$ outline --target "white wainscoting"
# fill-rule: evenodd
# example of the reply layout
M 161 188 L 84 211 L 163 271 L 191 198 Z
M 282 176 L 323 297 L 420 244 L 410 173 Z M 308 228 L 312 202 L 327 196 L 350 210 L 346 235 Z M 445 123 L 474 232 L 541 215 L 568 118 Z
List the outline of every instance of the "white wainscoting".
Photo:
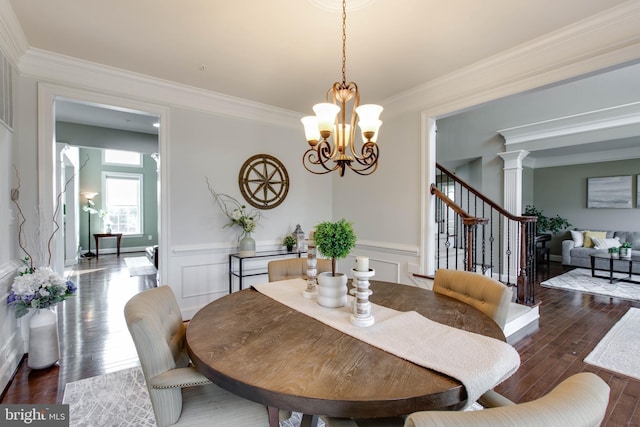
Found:
M 203 306 L 229 293 L 229 255 L 238 249 L 232 244 L 214 244 L 210 245 L 176 246 L 169 252 L 168 267 L 168 279 L 159 284 L 166 284 L 172 287 L 182 311 L 183 319 L 190 319 Z M 418 247 L 366 241 L 368 242 L 358 242 L 357 246 L 347 258 L 338 261 L 338 271 L 343 272 L 352 277 L 351 269 L 355 264 L 355 256 L 368 256 L 370 260 L 370 267 L 377 271 L 372 280 L 395 282 L 414 285 L 408 270 L 409 265 L 419 262 L 419 252 Z M 245 263 L 245 269 L 266 271 L 267 263 L 274 258 L 254 259 Z M 265 283 L 269 278 L 265 274 L 243 278 L 243 290 L 257 283 Z M 262 251 L 282 249 L 278 242 L 257 242 L 257 250 Z M 234 277 L 233 291 L 238 291 L 238 279 Z
M 15 318 L 15 313 L 13 309 L 9 309 L 5 302 L 18 267 L 22 264 L 15 262 L 0 266 L 0 296 L 3 302 L 0 306 L 0 326 L 0 390 L 3 390 L 7 385 L 26 350 L 25 350 L 21 331 L 18 325 L 24 323 Z

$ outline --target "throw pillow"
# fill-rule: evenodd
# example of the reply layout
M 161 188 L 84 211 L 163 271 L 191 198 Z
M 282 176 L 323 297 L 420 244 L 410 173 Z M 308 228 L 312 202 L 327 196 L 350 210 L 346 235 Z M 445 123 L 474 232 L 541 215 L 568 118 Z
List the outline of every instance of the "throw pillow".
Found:
M 614 238 L 607 238 L 591 237 L 592 241 L 596 249 L 607 249 L 616 247 L 620 247 L 620 242 L 618 237 Z
M 571 235 L 572 239 L 574 242 L 574 247 L 582 247 L 584 243 L 583 235 L 583 231 L 578 231 L 570 230 Z
M 593 237 L 602 238 L 606 238 L 606 232 L 604 231 L 589 231 L 585 230 L 584 233 L 584 241 L 583 245 L 585 248 L 589 248 L 594 247 L 594 245 L 592 239 Z

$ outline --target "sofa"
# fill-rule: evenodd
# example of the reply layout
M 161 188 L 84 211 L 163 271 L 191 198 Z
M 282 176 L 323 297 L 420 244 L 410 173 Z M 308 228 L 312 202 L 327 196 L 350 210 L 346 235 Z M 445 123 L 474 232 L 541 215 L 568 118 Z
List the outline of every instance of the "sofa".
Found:
M 562 241 L 562 261 L 563 265 L 587 268 L 591 268 L 591 260 L 590 255 L 599 252 L 604 253 L 608 253 L 609 247 L 618 247 L 625 242 L 630 242 L 632 245 L 632 256 L 636 257 L 640 257 L 640 231 L 611 231 L 601 230 L 597 231 L 587 230 L 571 230 L 568 234 L 568 238 Z M 614 271 L 624 272 L 628 272 L 628 262 L 622 260 L 614 261 Z M 608 264 L 606 261 L 596 260 L 596 269 L 608 269 Z M 632 272 L 636 274 L 640 274 L 640 261 L 633 264 Z

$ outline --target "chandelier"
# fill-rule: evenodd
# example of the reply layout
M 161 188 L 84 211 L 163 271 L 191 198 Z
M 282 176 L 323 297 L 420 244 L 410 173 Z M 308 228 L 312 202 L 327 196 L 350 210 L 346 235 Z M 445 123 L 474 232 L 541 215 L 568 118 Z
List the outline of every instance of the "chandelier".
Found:
M 384 107 L 373 104 L 360 105 L 360 96 L 356 82 L 346 83 L 346 0 L 342 1 L 342 81 L 333 83 L 326 96 L 326 102 L 313 105 L 314 116 L 308 116 L 301 119 L 305 129 L 305 134 L 310 147 L 303 155 L 303 164 L 308 171 L 317 174 L 323 174 L 338 170 L 342 177 L 347 167 L 359 175 L 369 175 L 377 169 L 379 153 L 378 146 L 376 142 L 379 129 L 382 123 L 378 118 Z M 355 128 L 356 123 L 360 128 L 362 140 L 359 151 L 356 147 Z M 347 104 L 351 100 L 351 114 L 347 122 Z M 333 136 L 332 142 L 328 139 Z

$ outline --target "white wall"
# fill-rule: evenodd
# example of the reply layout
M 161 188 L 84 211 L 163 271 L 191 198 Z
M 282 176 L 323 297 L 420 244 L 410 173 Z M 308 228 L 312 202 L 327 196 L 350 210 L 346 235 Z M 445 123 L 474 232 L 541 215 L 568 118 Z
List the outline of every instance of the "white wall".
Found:
M 205 182 L 206 176 L 217 192 L 225 193 L 244 203 L 238 184 L 238 174 L 244 162 L 255 154 L 268 154 L 278 158 L 284 165 L 289 175 L 290 189 L 284 202 L 275 208 L 261 211 L 262 217 L 253 236 L 257 243 L 257 250 L 281 248 L 282 238 L 293 231 L 298 223 L 307 234 L 318 222 L 331 218 L 331 181 L 328 177 L 311 175 L 302 167 L 301 157 L 305 142 L 301 129 L 267 124 L 240 118 L 227 117 L 179 108 L 172 108 L 170 114 L 170 131 L 168 151 L 165 156 L 169 165 L 169 185 L 168 192 L 170 211 L 169 262 L 171 266 L 166 282 L 180 295 L 185 313 L 194 312 L 205 302 L 224 295 L 228 292 L 228 253 L 236 251 L 239 232 L 238 228 L 223 228 L 229 222 L 214 202 Z

